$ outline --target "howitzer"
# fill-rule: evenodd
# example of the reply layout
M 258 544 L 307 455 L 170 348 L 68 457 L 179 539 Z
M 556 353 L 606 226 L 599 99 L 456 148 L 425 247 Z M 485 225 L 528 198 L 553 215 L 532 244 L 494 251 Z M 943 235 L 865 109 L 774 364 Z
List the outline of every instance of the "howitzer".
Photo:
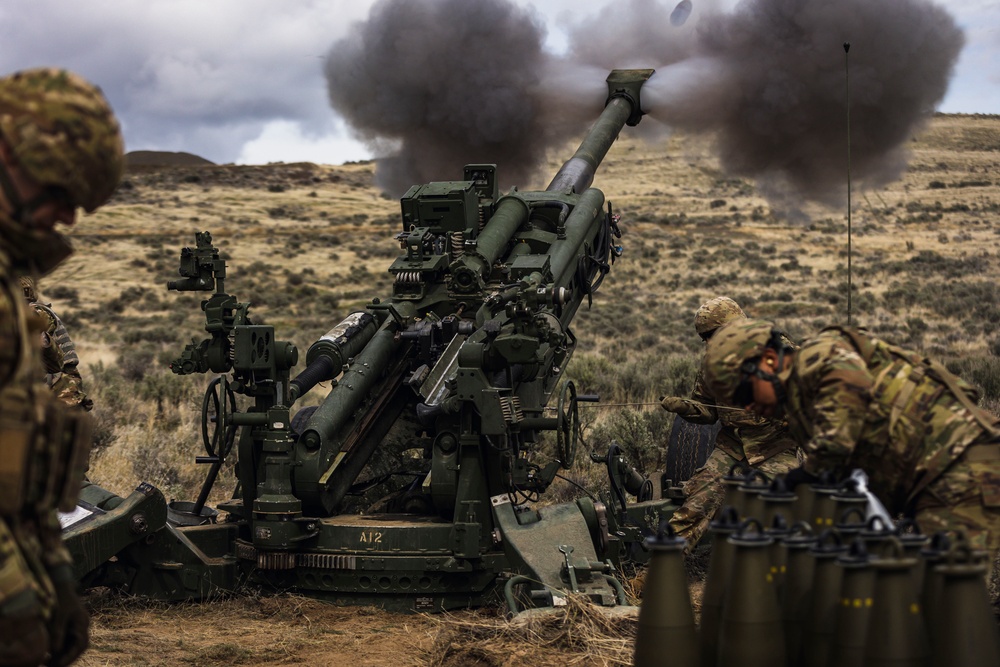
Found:
M 674 509 L 671 500 L 644 497 L 627 509 L 620 491 L 610 511 L 592 498 L 538 508 L 533 506 L 563 468 L 573 466 L 580 428 L 576 388 L 562 377 L 577 343 L 569 326 L 581 305 L 590 301 L 620 251 L 618 221 L 601 191 L 590 187 L 597 168 L 623 127 L 640 121 L 640 89 L 653 70 L 616 70 L 608 77 L 609 97 L 599 120 L 545 190 L 499 192 L 494 164 L 466 165 L 463 180 L 414 186 L 401 199 L 402 227 L 397 237 L 404 253 L 391 264 L 392 294 L 350 315 L 307 349 L 304 369 L 291 377 L 299 352 L 270 326 L 254 324 L 249 306 L 223 291 L 226 267 L 207 232 L 182 252 L 180 275 L 170 289 L 213 291 L 202 305 L 210 338 L 190 344 L 171 367 L 177 374 L 215 373 L 203 402 L 202 433 L 210 472 L 196 502 L 170 504 L 166 519 L 144 524 L 134 510 L 150 493 L 115 507 L 100 507 L 99 489 L 84 490 L 95 514 L 69 527 L 64 535 L 86 584 L 117 586 L 135 594 L 161 599 L 200 598 L 246 581 L 332 600 L 429 611 L 482 604 L 503 591 L 512 610 L 553 604 L 570 592 L 609 606 L 626 602 L 615 572 L 622 558 L 646 558 L 638 545 Z M 235 455 L 238 484 L 231 500 L 217 506 L 227 518 L 219 523 L 206 502 L 221 465 Z M 320 405 L 292 412 L 296 401 L 323 381 L 332 387 Z M 536 464 L 543 433 L 555 433 L 556 456 Z M 618 453 L 610 452 L 604 460 L 614 475 L 625 469 Z M 236 395 L 251 398 L 252 405 L 238 411 Z M 544 412 L 551 399 L 557 404 L 554 417 Z

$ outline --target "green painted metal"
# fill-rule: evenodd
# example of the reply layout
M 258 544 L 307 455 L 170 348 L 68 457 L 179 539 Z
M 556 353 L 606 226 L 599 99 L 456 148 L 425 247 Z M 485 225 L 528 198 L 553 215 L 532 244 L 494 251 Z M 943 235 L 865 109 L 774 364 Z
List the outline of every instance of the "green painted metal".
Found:
M 574 591 L 606 606 L 624 603 L 624 593 L 614 574 L 624 558 L 649 559 L 641 543 L 675 506 L 671 499 L 584 498 L 577 502 L 534 508 L 561 468 L 572 466 L 579 433 L 576 390 L 561 377 L 577 343 L 570 326 L 584 300 L 588 303 L 619 252 L 617 222 L 601 191 L 590 187 L 596 169 L 621 130 L 642 118 L 639 91 L 653 70 L 617 70 L 608 77 L 609 104 L 547 190 L 498 193 L 495 165 L 467 165 L 460 180 L 413 186 L 401 200 L 400 255 L 390 266 L 393 293 L 350 315 L 308 349 L 305 367 L 293 375 L 299 352 L 271 326 L 254 323 L 249 306 L 223 290 L 227 267 L 206 231 L 181 253 L 180 277 L 169 288 L 214 292 L 204 303 L 207 339 L 189 345 L 171 367 L 177 374 L 216 373 L 205 396 L 202 433 L 210 472 L 197 502 L 171 505 L 164 521 L 144 539 L 127 542 L 125 510 L 111 509 L 102 523 L 66 537 L 79 552 L 108 532 L 119 535 L 98 555 L 82 559 L 88 584 L 117 586 L 135 594 L 161 599 L 201 598 L 248 583 L 332 600 L 415 610 L 436 610 L 482 604 L 506 594 L 518 608 L 549 605 Z M 225 523 L 204 503 L 224 461 L 235 459 L 239 484 L 231 500 L 218 506 Z M 295 402 L 322 381 L 332 386 L 318 408 L 295 411 Z M 556 432 L 557 459 L 540 460 L 539 441 L 545 431 Z M 237 411 L 236 394 L 248 397 L 253 405 Z

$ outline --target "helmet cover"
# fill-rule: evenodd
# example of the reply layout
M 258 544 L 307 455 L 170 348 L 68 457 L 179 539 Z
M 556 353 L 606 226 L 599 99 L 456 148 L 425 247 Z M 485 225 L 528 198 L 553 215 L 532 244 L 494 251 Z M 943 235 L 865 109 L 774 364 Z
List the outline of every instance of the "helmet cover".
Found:
M 739 305 L 733 300 L 727 297 L 716 297 L 702 304 L 696 312 L 694 323 L 696 331 L 701 337 L 729 322 L 738 319 L 746 319 L 746 315 Z
M 0 78 L 0 131 L 26 174 L 41 185 L 62 187 L 69 194 L 74 205 L 91 212 L 108 200 L 120 181 L 124 163 L 124 145 L 118 122 L 111 108 L 100 89 L 77 75 L 65 70 L 50 68 L 39 68 L 19 72 Z

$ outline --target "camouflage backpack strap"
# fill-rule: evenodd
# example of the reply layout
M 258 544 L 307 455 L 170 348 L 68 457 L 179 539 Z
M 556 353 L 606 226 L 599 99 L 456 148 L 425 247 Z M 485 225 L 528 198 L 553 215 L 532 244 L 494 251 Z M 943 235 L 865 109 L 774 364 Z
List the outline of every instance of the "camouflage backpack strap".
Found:
M 929 359 L 925 360 L 929 367 L 930 374 L 945 385 L 959 402 L 968 410 L 984 430 L 994 437 L 1000 437 L 1000 423 L 997 419 L 977 405 L 973 399 L 977 394 L 972 394 L 966 389 L 969 385 L 951 372 L 940 362 Z
M 904 361 L 910 362 L 912 369 L 905 381 L 890 393 L 892 400 L 890 408 L 889 421 L 890 425 L 895 424 L 903 412 L 904 407 L 908 404 L 913 391 L 925 375 L 924 367 L 915 360 L 906 358 L 904 354 Z M 823 329 L 823 331 L 835 331 L 848 339 L 869 369 L 880 342 L 885 345 L 884 341 L 879 341 L 868 335 L 866 331 L 834 325 Z M 890 374 L 898 370 L 897 366 L 893 364 L 885 364 L 878 373 L 873 376 L 873 393 L 886 382 Z
M 834 325 L 823 328 L 820 332 L 832 331 L 836 331 L 849 339 L 866 364 L 870 362 L 877 348 L 875 340 L 863 329 L 854 329 L 838 325 Z
M 908 400 L 910 395 L 923 376 L 928 375 L 941 382 L 956 399 L 966 408 L 985 431 L 994 436 L 1000 436 L 1000 428 L 996 419 L 977 406 L 978 390 L 972 385 L 952 373 L 941 363 L 872 337 L 863 331 L 839 326 L 831 326 L 823 330 L 836 330 L 849 339 L 868 365 L 880 344 L 891 354 L 911 364 L 913 368 L 907 384 L 901 390 L 894 402 L 890 416 L 890 421 L 894 421 L 902 407 Z M 892 367 L 888 365 L 875 379 L 875 385 L 879 384 L 883 377 Z

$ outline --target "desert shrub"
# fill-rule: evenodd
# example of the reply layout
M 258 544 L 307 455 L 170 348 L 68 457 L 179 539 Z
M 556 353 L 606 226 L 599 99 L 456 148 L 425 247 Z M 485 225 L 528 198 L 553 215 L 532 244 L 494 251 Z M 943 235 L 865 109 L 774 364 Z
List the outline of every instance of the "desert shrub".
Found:
M 91 413 L 94 424 L 94 429 L 91 444 L 91 456 L 94 458 L 99 457 L 106 449 L 114 444 L 118 437 L 115 427 L 118 421 L 117 417 L 113 411 L 98 405 Z
M 154 372 L 147 372 L 142 378 L 137 387 L 138 397 L 143 400 L 156 402 L 161 411 L 165 403 L 177 407 L 183 402 L 194 402 L 201 397 L 200 383 L 190 377 L 177 375 L 165 369 L 159 369 Z
M 993 401 L 1000 400 L 1000 357 L 989 355 L 971 355 L 946 360 L 946 364 L 949 369 L 980 388 L 984 401 Z
M 88 367 L 88 372 L 85 378 L 85 387 L 88 394 L 95 402 L 95 412 L 98 408 L 107 410 L 113 413 L 122 413 L 125 401 L 129 398 L 131 388 L 124 380 L 117 366 L 106 366 L 103 362 L 99 361 Z
M 614 367 L 610 360 L 603 356 L 587 353 L 575 354 L 569 364 L 566 371 L 566 377 L 574 381 L 580 393 L 597 394 L 603 397 L 613 392 L 614 386 Z
M 139 349 L 137 350 L 131 350 L 126 353 L 119 355 L 118 362 L 118 367 L 122 378 L 131 382 L 140 382 L 145 376 L 150 367 L 154 365 L 154 354 L 152 350 L 146 349 Z
M 989 346 L 989 351 L 994 355 L 1000 357 L 1000 336 L 997 336 L 990 341 Z
M 195 457 L 202 453 L 199 434 L 201 383 L 189 377 L 175 376 L 164 368 L 143 368 L 142 373 L 117 365 L 98 363 L 90 366 L 84 376 L 88 393 L 95 403 L 93 414 L 96 422 L 90 477 L 96 483 L 120 495 L 129 493 L 138 481 L 146 481 L 158 487 L 169 497 L 193 497 L 199 489 L 206 470 L 195 463 Z M 232 490 L 220 485 L 216 492 L 223 495 Z M 137 355 L 125 355 L 122 360 L 135 359 Z
M 160 325 L 147 328 L 128 328 L 122 332 L 122 341 L 128 345 L 162 343 L 168 343 L 173 344 L 178 342 L 179 336 L 183 337 L 182 333 L 178 331 L 176 326 Z
M 625 408 L 614 412 L 591 430 L 586 440 L 587 444 L 599 453 L 604 453 L 612 442 L 617 442 L 628 460 L 640 473 L 647 476 L 653 472 L 662 469 L 670 430 L 674 415 L 661 409 L 640 411 L 629 408 Z
M 75 307 L 79 306 L 79 295 L 76 289 L 63 285 L 57 284 L 45 290 L 46 295 L 50 298 L 59 300 L 66 301 L 69 306 Z

